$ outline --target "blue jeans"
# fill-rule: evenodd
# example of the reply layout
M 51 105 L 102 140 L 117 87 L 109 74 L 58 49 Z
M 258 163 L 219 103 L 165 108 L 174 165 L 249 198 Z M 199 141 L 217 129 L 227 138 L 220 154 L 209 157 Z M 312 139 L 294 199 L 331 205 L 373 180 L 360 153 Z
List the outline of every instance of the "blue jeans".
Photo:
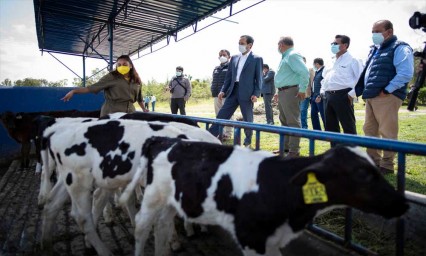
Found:
M 151 102 L 152 107 L 152 111 L 155 111 L 155 105 L 156 101 L 152 101 L 154 102 Z
M 301 125 L 303 129 L 308 129 L 307 118 L 307 114 L 309 106 L 310 100 L 309 98 L 305 98 L 304 100 L 300 101 L 299 107 L 300 109 L 301 121 Z
M 244 120 L 244 121 L 253 123 L 253 103 L 250 99 L 246 100 L 240 100 L 238 97 L 238 88 L 234 87 L 234 89 L 231 94 L 227 96 L 226 100 L 216 116 L 216 119 L 222 119 L 229 120 L 239 106 Z M 244 129 L 245 134 L 244 145 L 250 145 L 252 137 L 252 130 Z M 209 130 L 214 136 L 219 136 L 219 125 L 213 124 Z
M 274 124 L 274 120 L 273 113 L 272 104 L 273 94 L 263 94 L 264 105 L 265 107 L 266 120 L 268 124 Z
M 320 114 L 323 125 L 323 127 L 325 127 L 324 122 L 325 124 L 324 108 L 322 98 L 321 101 L 318 103 L 315 102 L 316 97 L 320 94 L 313 94 L 311 98 L 311 119 L 312 125 L 314 130 L 322 130 L 319 118 L 318 113 Z

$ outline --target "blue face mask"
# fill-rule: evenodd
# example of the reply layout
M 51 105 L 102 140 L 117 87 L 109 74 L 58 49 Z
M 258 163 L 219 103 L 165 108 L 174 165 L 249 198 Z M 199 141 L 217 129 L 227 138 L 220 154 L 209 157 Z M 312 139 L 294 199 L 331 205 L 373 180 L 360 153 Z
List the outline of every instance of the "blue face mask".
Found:
M 333 45 L 335 44 L 331 45 L 331 51 L 333 54 L 337 54 L 339 51 L 339 45 Z
M 384 39 L 383 35 L 381 34 L 383 33 L 372 33 L 372 39 L 374 44 L 377 45 L 381 45 L 383 43 Z

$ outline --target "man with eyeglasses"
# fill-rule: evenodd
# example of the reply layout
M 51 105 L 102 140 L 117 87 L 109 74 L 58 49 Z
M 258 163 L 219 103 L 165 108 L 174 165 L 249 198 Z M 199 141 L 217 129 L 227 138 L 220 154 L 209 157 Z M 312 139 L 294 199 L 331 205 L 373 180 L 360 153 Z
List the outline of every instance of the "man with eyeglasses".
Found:
M 373 46 L 368 57 L 367 63 L 355 88 L 357 96 L 362 95 L 366 105 L 365 114 L 365 122 L 363 128 L 365 135 L 390 139 L 397 139 L 398 135 L 398 112 L 407 94 L 407 85 L 412 78 L 414 71 L 413 49 L 406 43 L 398 40 L 393 33 L 393 24 L 388 20 L 379 20 L 373 24 L 372 35 Z M 383 153 L 376 149 L 369 149 L 368 147 L 367 152 L 383 174 L 392 174 L 394 171 L 394 164 L 395 152 L 383 151 Z
M 348 51 L 350 43 L 350 38 L 345 35 L 336 35 L 334 42 L 331 43 L 331 52 L 336 55 L 333 57 L 331 65 L 327 65 L 323 72 L 324 79 L 321 82 L 322 86 L 320 91 L 322 96 L 325 100 L 324 102 L 325 122 L 325 130 L 328 131 L 340 133 L 340 124 L 342 127 L 345 134 L 357 134 L 356 127 L 356 122 L 354 112 L 353 99 L 356 97 L 354 87 L 358 80 L 363 68 L 361 62 L 353 57 Z

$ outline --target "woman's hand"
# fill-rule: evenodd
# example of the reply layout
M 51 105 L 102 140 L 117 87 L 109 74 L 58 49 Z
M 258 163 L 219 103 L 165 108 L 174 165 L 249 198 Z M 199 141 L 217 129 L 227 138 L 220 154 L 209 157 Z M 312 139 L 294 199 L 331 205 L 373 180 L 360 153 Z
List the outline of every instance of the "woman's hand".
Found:
M 72 89 L 71 91 L 66 94 L 61 100 L 63 100 L 65 102 L 69 101 L 73 96 L 74 92 Z

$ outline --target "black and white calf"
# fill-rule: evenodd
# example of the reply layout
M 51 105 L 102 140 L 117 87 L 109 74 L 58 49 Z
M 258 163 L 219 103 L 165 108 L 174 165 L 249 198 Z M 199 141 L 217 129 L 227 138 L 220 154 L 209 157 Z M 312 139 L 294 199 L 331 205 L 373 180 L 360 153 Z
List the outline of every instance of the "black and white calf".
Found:
M 44 164 L 53 162 L 58 173 L 58 180 L 49 194 L 43 211 L 42 242 L 43 247 L 49 246 L 51 242 L 52 226 L 57 215 L 69 195 L 73 204 L 71 214 L 85 234 L 86 241 L 94 247 L 99 255 L 111 255 L 110 251 L 101 241 L 96 231 L 93 220 L 97 219 L 91 214 L 92 207 L 91 194 L 94 186 L 103 189 L 99 192 L 109 195 L 118 188 L 125 187 L 132 178 L 138 181 L 146 164 L 140 162 L 142 153 L 142 148 L 146 140 L 153 136 L 188 138 L 180 130 L 166 124 L 154 124 L 147 122 L 128 120 L 102 120 L 85 123 L 77 123 L 72 126 L 65 124 L 59 124 L 48 127 L 44 132 L 42 144 L 46 147 L 47 154 L 42 154 Z M 96 204 L 101 212 L 106 202 L 101 200 Z M 107 199 L 108 196 L 97 195 L 101 198 Z
M 37 160 L 36 173 L 41 172 L 40 188 L 38 198 L 38 206 L 41 207 L 44 205 L 48 194 L 52 188 L 53 184 L 51 180 L 51 176 L 55 173 L 56 165 L 54 161 L 48 161 L 48 153 L 46 145 L 42 146 L 42 140 L 44 131 L 49 127 L 56 125 L 60 125 L 65 126 L 72 127 L 76 124 L 81 123 L 91 122 L 97 120 L 98 118 L 77 117 L 73 118 L 70 117 L 58 118 L 47 116 L 43 116 L 41 115 L 36 117 L 33 121 L 33 128 L 36 135 L 34 136 L 35 140 Z M 42 155 L 44 155 L 45 162 L 42 166 Z
M 143 153 L 148 159 L 147 184 L 140 211 L 137 215 L 135 232 L 136 248 L 135 255 L 143 255 L 145 243 L 153 223 L 162 222 L 156 228 L 156 255 L 165 255 L 170 234 L 169 230 L 176 212 L 181 216 L 194 223 L 220 225 L 232 235 L 245 255 L 281 255 L 279 250 L 300 234 L 308 223 L 316 216 L 328 209 L 338 206 L 348 206 L 357 208 L 363 211 L 378 214 L 388 218 L 400 216 L 409 208 L 406 201 L 382 176 L 366 153 L 358 148 L 339 146 L 317 156 L 286 159 L 261 151 L 254 151 L 236 146 L 232 147 L 198 142 L 190 142 L 164 138 L 153 138 L 145 143 Z

